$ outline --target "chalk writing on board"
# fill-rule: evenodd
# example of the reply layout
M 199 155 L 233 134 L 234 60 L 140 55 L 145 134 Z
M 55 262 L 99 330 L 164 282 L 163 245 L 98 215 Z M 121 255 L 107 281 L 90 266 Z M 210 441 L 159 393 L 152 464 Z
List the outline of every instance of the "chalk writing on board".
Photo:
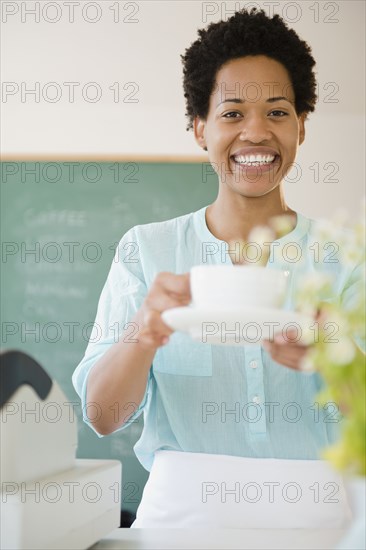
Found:
M 23 305 L 22 309 L 23 317 L 26 318 L 33 319 L 37 317 L 41 316 L 45 318 L 55 318 L 56 308 L 52 304 L 46 303 L 46 304 L 42 302 L 34 300 L 26 299 Z
M 26 226 L 47 226 L 53 224 L 59 224 L 63 226 L 74 227 L 85 227 L 87 223 L 87 212 L 83 210 L 58 210 L 54 209 L 38 211 L 31 207 L 24 212 L 24 222 Z
M 37 262 L 28 261 L 24 262 L 18 261 L 13 267 L 18 271 L 20 275 L 30 277 L 34 276 L 34 278 L 38 277 L 41 275 L 64 275 L 68 274 L 71 276 L 76 273 L 83 274 L 92 273 L 95 264 L 84 262 L 75 262 L 71 263 L 61 262 L 51 263 L 43 261 Z
M 107 260 L 108 263 L 112 261 L 117 243 L 107 246 L 97 241 L 82 242 L 73 240 L 64 235 L 58 237 L 51 235 L 47 236 L 41 235 L 37 240 L 27 240 L 19 242 L 13 241 L 3 241 L 1 247 L 1 255 L 3 264 L 10 262 L 14 265 L 17 263 L 34 265 L 43 263 L 53 265 L 63 263 L 65 266 L 69 264 L 82 264 L 80 263 L 93 264 Z M 129 255 L 125 254 L 125 261 L 137 261 L 135 260 L 129 260 Z M 131 246 L 135 243 L 127 243 Z M 136 250 L 136 243 L 133 249 Z
M 170 206 L 166 203 L 163 203 L 158 197 L 154 197 L 152 201 L 152 211 L 154 218 L 163 219 L 167 220 L 167 219 L 171 218 L 171 210 Z
M 54 296 L 58 298 L 77 299 L 82 300 L 86 298 L 88 294 L 87 288 L 82 288 L 74 286 L 64 285 L 46 282 L 48 283 L 45 284 L 38 282 L 32 281 L 27 281 L 25 291 L 28 296 Z

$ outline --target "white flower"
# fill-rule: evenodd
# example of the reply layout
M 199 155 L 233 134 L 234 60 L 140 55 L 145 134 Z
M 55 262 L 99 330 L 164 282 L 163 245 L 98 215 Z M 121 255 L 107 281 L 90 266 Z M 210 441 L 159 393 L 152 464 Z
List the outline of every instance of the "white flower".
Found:
M 318 244 L 316 249 L 319 256 L 319 261 L 323 262 L 329 260 L 329 255 L 334 259 L 339 259 L 341 263 L 347 266 L 351 266 L 361 262 L 365 259 L 365 227 L 364 204 L 361 209 L 360 217 L 357 216 L 355 220 L 350 220 L 347 212 L 343 209 L 338 209 L 335 213 L 332 219 L 321 219 L 316 222 L 313 233 L 314 245 Z
M 349 329 L 349 324 L 347 319 L 343 312 L 337 308 L 333 307 L 331 311 L 326 312 L 323 316 L 323 321 L 324 325 L 329 324 L 327 326 L 336 327 L 336 332 L 334 332 L 334 338 L 339 336 L 341 334 L 345 334 Z M 329 334 L 331 331 L 331 329 L 328 329 Z
M 281 215 L 272 217 L 269 221 L 270 225 L 273 229 L 276 234 L 277 238 L 281 237 L 289 233 L 293 228 L 293 215 Z
M 352 230 L 347 230 L 344 235 L 340 248 L 340 256 L 341 262 L 347 265 L 353 266 L 364 261 L 365 257 L 365 224 L 359 223 L 353 226 Z
M 321 219 L 316 222 L 314 230 L 314 236 L 315 240 L 317 239 L 322 242 L 329 242 L 334 241 L 335 237 L 339 238 L 340 234 L 340 229 L 332 220 L 326 219 Z
M 249 234 L 248 239 L 244 246 L 243 255 L 248 263 L 256 263 L 259 265 L 265 266 L 270 255 L 270 243 L 275 240 L 276 237 L 273 231 L 267 226 L 255 226 Z
M 315 321 L 311 323 L 305 323 L 305 324 L 302 328 L 302 332 L 300 342 L 303 345 L 311 345 L 318 342 L 318 333 Z
M 308 374 L 312 374 L 316 370 L 314 366 L 314 364 L 311 358 L 307 355 L 300 361 L 300 365 L 299 367 L 301 371 Z
M 296 299 L 296 310 L 302 314 L 309 317 L 315 318 L 316 315 L 318 310 L 316 303 L 312 303 L 308 300 L 306 296 L 302 297 L 298 296 Z
M 351 339 L 347 337 L 342 337 L 336 342 L 328 342 L 326 350 L 326 356 L 327 360 L 333 364 L 338 365 L 345 365 L 349 363 L 354 359 L 356 352 L 355 346 Z
M 329 288 L 329 286 L 332 282 L 332 278 L 329 274 L 320 272 L 310 272 L 312 273 L 305 274 L 302 279 L 301 283 L 303 292 L 306 293 L 319 293 Z
M 249 235 L 248 240 L 248 244 L 253 243 L 257 244 L 261 247 L 263 247 L 264 243 L 270 243 L 275 240 L 276 236 L 272 229 L 266 226 L 257 226 L 252 229 Z
M 320 301 L 326 297 L 330 290 L 333 279 L 329 274 L 318 272 L 309 272 L 302 275 L 297 282 L 295 300 L 297 309 L 307 315 L 315 315 Z

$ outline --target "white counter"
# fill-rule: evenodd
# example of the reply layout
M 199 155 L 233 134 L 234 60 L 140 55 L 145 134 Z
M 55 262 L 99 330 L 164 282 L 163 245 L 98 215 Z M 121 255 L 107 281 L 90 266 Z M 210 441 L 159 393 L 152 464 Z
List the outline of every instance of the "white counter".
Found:
M 344 530 L 338 529 L 327 530 L 317 529 L 276 529 L 214 530 L 208 531 L 202 530 L 164 529 L 135 529 L 121 528 L 114 531 L 108 536 L 92 547 L 92 550 L 118 549 L 123 550 L 184 550 L 197 549 L 229 550 L 233 549 L 242 550 L 329 550 L 335 547 L 344 534 Z

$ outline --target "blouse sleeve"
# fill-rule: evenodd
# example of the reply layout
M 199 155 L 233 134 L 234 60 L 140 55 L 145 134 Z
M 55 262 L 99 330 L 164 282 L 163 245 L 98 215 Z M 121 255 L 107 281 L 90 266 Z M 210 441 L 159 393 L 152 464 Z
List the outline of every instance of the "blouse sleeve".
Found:
M 95 320 L 88 344 L 84 356 L 74 372 L 72 378 L 73 385 L 81 400 L 83 421 L 100 437 L 104 437 L 94 429 L 88 418 L 101 413 L 94 405 L 86 406 L 87 400 L 86 393 L 88 376 L 91 370 L 96 363 L 112 345 L 118 341 L 123 330 L 133 338 L 133 326 L 129 329 L 125 326 L 131 319 L 140 307 L 147 292 L 147 289 L 141 266 L 139 244 L 133 227 L 122 238 L 117 248 L 107 279 L 100 296 Z M 143 399 L 131 417 L 120 427 L 114 431 L 120 431 L 132 423 L 142 412 L 146 404 L 151 383 L 151 370 Z

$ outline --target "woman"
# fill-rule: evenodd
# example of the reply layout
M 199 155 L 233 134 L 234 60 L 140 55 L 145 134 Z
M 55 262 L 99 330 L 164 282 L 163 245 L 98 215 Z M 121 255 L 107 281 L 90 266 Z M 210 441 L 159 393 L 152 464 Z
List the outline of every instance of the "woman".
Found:
M 132 241 L 137 245 L 138 259 L 130 263 L 122 258 L 113 263 L 99 302 L 96 324 L 103 337 L 92 336 L 84 357 L 73 376 L 74 385 L 82 399 L 86 422 L 101 436 L 125 428 L 144 411 L 144 430 L 134 449 L 142 465 L 151 471 L 134 527 L 273 527 L 340 526 L 346 514 L 340 481 L 319 458 L 319 451 L 337 437 L 337 423 L 326 421 L 326 410 L 315 415 L 314 397 L 322 384 L 319 375 L 300 372 L 308 348 L 290 339 L 243 347 L 213 346 L 191 340 L 187 335 L 173 331 L 162 321 L 161 313 L 168 308 L 189 305 L 191 298 L 188 272 L 193 265 L 202 264 L 203 244 L 225 246 L 226 256 L 210 255 L 208 263 L 237 263 L 227 243 L 246 240 L 253 226 L 266 225 L 273 216 L 292 215 L 292 230 L 276 243 L 295 243 L 301 247 L 302 261 L 295 264 L 279 253 L 271 258 L 272 266 L 290 272 L 288 304 L 293 306 L 293 287 L 303 270 L 329 269 L 335 277 L 334 294 L 339 296 L 352 282 L 339 264 L 317 265 L 311 250 L 312 221 L 291 210 L 284 200 L 282 183 L 305 136 L 305 119 L 316 103 L 314 64 L 310 49 L 276 14 L 272 19 L 256 9 L 239 11 L 228 20 L 207 26 L 182 57 L 184 68 L 184 88 L 187 105 L 188 129 L 193 128 L 197 144 L 208 152 L 209 159 L 219 177 L 219 193 L 214 203 L 194 213 L 163 222 L 132 227 L 121 240 L 120 252 Z M 332 483 L 339 503 L 325 505 L 325 483 Z M 292 483 L 298 494 L 293 497 L 283 493 L 283 487 Z M 260 499 L 249 495 L 248 489 L 262 490 Z M 257 410 L 255 418 L 248 413 L 251 405 Z M 115 338 L 116 322 L 120 328 L 118 342 Z M 314 486 L 320 490 L 316 500 Z

